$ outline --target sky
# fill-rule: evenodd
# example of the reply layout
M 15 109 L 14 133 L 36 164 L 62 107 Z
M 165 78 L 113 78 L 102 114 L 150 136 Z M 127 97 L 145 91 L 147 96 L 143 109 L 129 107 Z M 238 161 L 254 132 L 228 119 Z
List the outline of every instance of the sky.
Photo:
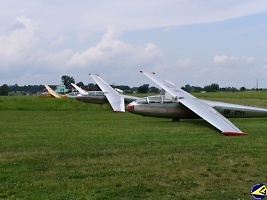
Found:
M 153 71 L 161 78 L 170 81 L 178 86 L 190 85 L 203 87 L 216 82 L 220 87 L 255 88 L 257 80 L 260 88 L 267 88 L 267 0 L 206 0 L 202 1 L 196 0 L 127 0 L 100 0 L 96 1 L 88 0 L 22 0 L 1 0 L 0 15 L 0 85 L 6 84 L 11 85 L 56 85 L 61 83 L 61 77 L 65 75 L 72 76 L 77 83 L 82 82 L 86 84 L 94 82 L 88 74 L 97 74 L 109 84 L 135 86 L 145 84 L 156 85 L 138 71 Z

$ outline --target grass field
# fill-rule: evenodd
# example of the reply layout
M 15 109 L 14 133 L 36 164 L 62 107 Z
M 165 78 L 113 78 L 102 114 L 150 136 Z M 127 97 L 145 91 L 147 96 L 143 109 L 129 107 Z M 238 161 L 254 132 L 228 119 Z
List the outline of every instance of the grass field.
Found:
M 36 97 L 0 97 L 0 138 L 1 142 L 0 151 L 1 185 L 0 198 L 5 199 L 224 199 L 252 199 L 250 192 L 251 187 L 257 183 L 267 184 L 266 144 L 267 138 L 267 119 L 262 118 L 254 119 L 231 119 L 232 122 L 249 135 L 241 137 L 225 137 L 203 120 L 182 120 L 178 123 L 174 123 L 167 119 L 143 117 L 127 113 L 113 113 L 109 105 L 102 105 L 88 104 L 69 99 L 40 99 Z M 267 92 L 237 92 L 235 93 L 217 93 L 195 94 L 201 98 L 218 100 L 247 105 L 267 107 Z

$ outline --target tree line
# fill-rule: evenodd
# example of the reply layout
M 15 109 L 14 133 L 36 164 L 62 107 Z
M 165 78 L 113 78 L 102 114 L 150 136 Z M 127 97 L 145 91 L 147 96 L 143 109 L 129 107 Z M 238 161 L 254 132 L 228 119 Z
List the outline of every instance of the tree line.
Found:
M 0 88 L 0 96 L 6 96 L 10 93 L 15 94 L 20 91 L 20 94 L 29 94 L 33 95 L 38 93 L 44 91 L 44 85 L 28 85 L 20 86 L 16 84 L 15 85 L 11 85 L 3 84 Z M 189 93 L 198 92 L 208 92 L 229 91 L 234 92 L 239 91 L 243 91 L 250 90 L 244 87 L 238 88 L 240 89 L 233 87 L 220 87 L 219 84 L 213 83 L 211 84 L 203 87 L 195 86 L 191 86 L 188 84 L 181 88 Z M 149 84 L 144 84 L 138 87 L 131 87 L 124 85 L 110 85 L 114 88 L 117 88 L 124 91 L 126 93 L 135 93 L 133 92 L 142 93 L 159 93 L 160 89 L 156 87 L 152 86 L 153 87 L 149 87 Z M 75 79 L 72 76 L 64 75 L 61 77 L 61 81 L 69 90 L 71 92 L 73 88 L 70 83 L 75 83 Z M 91 91 L 98 91 L 102 90 L 97 86 L 99 85 L 92 83 L 90 83 L 86 85 L 82 82 L 77 82 L 76 85 L 86 90 Z M 255 89 L 249 89 L 252 90 L 257 90 Z M 258 90 L 262 90 L 264 89 L 260 89 Z
M 239 89 L 235 87 L 220 87 L 219 84 L 213 83 L 211 84 L 203 87 L 195 86 L 191 86 L 188 84 L 181 88 L 184 90 L 188 92 L 219 92 L 217 91 L 229 92 L 244 91 L 248 90 L 250 89 L 248 89 L 244 87 L 240 87 Z M 255 90 L 256 89 L 251 89 L 251 90 Z

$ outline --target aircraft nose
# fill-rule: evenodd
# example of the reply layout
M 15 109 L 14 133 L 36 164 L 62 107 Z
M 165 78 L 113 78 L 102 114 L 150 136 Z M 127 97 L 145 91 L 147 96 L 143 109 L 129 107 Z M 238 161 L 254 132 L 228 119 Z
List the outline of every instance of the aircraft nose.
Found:
M 130 104 L 127 105 L 126 109 L 129 111 L 134 111 L 134 105 L 130 103 Z

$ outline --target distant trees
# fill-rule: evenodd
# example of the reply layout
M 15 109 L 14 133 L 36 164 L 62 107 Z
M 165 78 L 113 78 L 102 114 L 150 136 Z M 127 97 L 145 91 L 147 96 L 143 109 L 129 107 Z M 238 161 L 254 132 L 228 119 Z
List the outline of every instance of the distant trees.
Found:
M 112 85 L 113 88 L 117 88 L 124 91 L 129 91 L 132 89 L 128 86 L 123 85 L 115 86 Z
M 153 86 L 149 88 L 149 92 L 152 93 L 159 93 L 160 91 L 160 89 L 156 87 Z
M 29 85 L 19 86 L 18 84 L 10 85 L 5 84 L 1 86 L 0 87 L 0 96 L 7 95 L 31 95 L 43 92 L 44 88 L 44 85 Z M 203 92 L 201 91 L 210 92 L 218 92 L 216 91 L 225 92 L 229 92 L 244 91 L 255 90 L 255 88 L 249 89 L 245 88 L 244 86 L 239 88 L 240 89 L 233 87 L 223 87 L 221 88 L 218 84 L 214 83 L 210 84 L 203 87 L 195 86 L 191 86 L 187 83 L 182 89 L 190 93 Z M 111 85 L 111 87 L 116 88 L 123 90 L 125 94 L 128 93 L 158 93 L 159 95 L 160 89 L 154 86 L 150 87 L 149 88 L 149 84 L 144 84 L 138 87 L 130 87 L 126 85 Z M 77 85 L 85 90 L 92 91 L 101 91 L 101 90 L 97 84 L 93 83 L 85 84 L 83 82 L 79 82 L 75 85 Z M 69 89 L 73 88 L 70 86 L 68 86 L 72 83 L 76 83 L 73 77 L 65 75 L 64 74 L 61 78 L 63 84 Z M 267 90 L 267 89 L 263 88 L 258 89 L 261 90 Z
M 143 84 L 143 85 L 138 87 L 137 90 L 138 93 L 148 93 L 149 89 L 149 84 Z
M 84 86 L 84 83 L 82 82 L 78 82 L 76 85 L 81 88 L 85 87 Z M 72 83 L 73 83 L 73 82 L 72 81 Z
M 4 85 L 0 86 L 0 96 L 8 96 L 8 85 L 6 84 L 2 84 Z
M 213 84 L 205 86 L 204 89 L 204 91 L 209 92 L 214 92 L 219 91 L 219 87 L 220 88 L 218 84 L 214 83 Z
M 220 91 L 224 92 L 231 91 L 229 92 L 234 92 L 238 91 L 238 89 L 234 87 L 223 87 L 225 88 L 220 88 L 219 92 Z
M 61 78 L 62 83 L 66 86 L 68 86 L 72 84 L 70 83 L 75 83 L 75 81 L 73 77 L 71 76 L 65 75 L 64 74 Z
M 184 85 L 186 86 L 182 89 L 185 90 L 187 92 L 191 92 L 192 88 L 188 83 L 187 85 Z
M 87 86 L 89 91 L 93 91 L 96 90 L 95 84 L 91 83 L 89 83 L 88 86 Z
M 43 91 L 44 87 L 43 85 L 29 85 L 19 86 L 16 84 L 14 85 L 9 85 L 8 88 L 8 92 L 13 94 L 13 95 L 17 93 L 18 92 L 27 92 L 29 94 L 36 94 L 38 92 Z
M 215 83 L 212 83 L 212 84 L 204 86 L 204 87 L 195 86 L 191 86 L 187 83 L 182 89 L 190 93 L 191 92 L 201 92 L 203 91 L 208 92 L 227 91 L 235 92 L 236 91 L 244 91 L 248 90 L 244 87 L 240 87 L 242 88 L 238 89 L 234 87 L 226 87 L 220 88 L 219 84 Z M 149 84 L 143 84 L 142 86 L 136 87 L 131 88 L 131 87 L 124 85 L 114 86 L 116 85 L 111 85 L 111 87 L 120 89 L 127 93 L 131 93 L 135 92 L 142 93 L 159 93 L 160 89 L 156 87 L 149 87 Z M 85 86 L 83 82 L 78 82 L 76 85 L 82 88 L 88 88 L 89 91 L 92 91 L 101 90 L 98 86 L 97 84 L 89 83 L 90 84 L 86 85 Z M 72 76 L 64 75 L 61 77 L 62 83 L 66 86 L 68 86 L 75 82 L 74 78 Z
M 101 91 L 100 87 L 96 84 L 90 83 L 87 85 L 88 91 Z
M 201 91 L 210 92 L 215 92 L 219 91 L 224 92 L 231 92 L 242 91 L 246 91 L 248 90 L 244 87 L 240 87 L 242 88 L 238 89 L 234 87 L 223 87 L 221 88 L 218 84 L 214 83 L 213 84 L 207 85 L 202 88 L 203 87 L 195 86 L 191 86 L 188 84 L 181 88 L 182 89 L 186 91 L 187 92 L 203 92 Z
M 245 91 L 248 90 L 244 87 L 242 87 L 238 90 L 243 91 Z

